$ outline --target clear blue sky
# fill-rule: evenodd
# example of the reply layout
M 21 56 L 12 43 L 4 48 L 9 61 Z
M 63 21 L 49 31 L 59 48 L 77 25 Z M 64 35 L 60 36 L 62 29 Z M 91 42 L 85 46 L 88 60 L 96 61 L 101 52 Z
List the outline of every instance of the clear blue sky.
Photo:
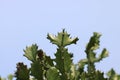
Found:
M 49 42 L 46 38 L 47 33 L 51 33 L 55 34 L 59 31 L 61 31 L 63 27 L 64 28 L 68 31 L 69 34 L 70 32 L 72 37 L 77 36 L 80 38 L 77 45 L 74 45 L 70 46 L 69 51 L 74 53 L 74 62 L 76 62 L 85 57 L 85 52 L 84 54 L 85 46 L 93 32 L 99 32 L 102 34 L 101 41 L 101 46 L 100 50 L 105 47 L 109 50 L 110 54 L 108 58 L 104 59 L 101 63 L 97 64 L 97 69 L 99 69 L 106 72 L 107 71 L 113 67 L 119 74 L 120 72 L 120 46 L 120 14 L 120 0 L 0 0 L 0 75 L 4 77 L 8 75 L 9 73 L 13 73 L 16 69 L 16 63 L 19 62 L 23 61 L 27 64 L 29 64 L 29 61 L 24 57 L 23 56 L 23 49 L 25 49 L 25 47 L 30 45 L 34 43 L 37 43 L 39 47 L 43 49 L 46 53 L 47 54 L 53 56 L 53 54 L 56 50 L 55 49 L 56 47 L 50 43 Z

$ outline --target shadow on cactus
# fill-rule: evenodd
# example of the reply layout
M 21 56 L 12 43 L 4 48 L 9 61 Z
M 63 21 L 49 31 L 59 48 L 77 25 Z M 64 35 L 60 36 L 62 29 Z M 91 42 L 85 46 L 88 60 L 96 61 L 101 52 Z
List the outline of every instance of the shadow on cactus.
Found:
M 99 39 L 100 39 L 101 34 L 100 34 L 96 32 L 93 33 L 93 36 L 92 36 L 87 44 L 85 51 L 86 55 L 86 58 L 81 60 L 76 64 L 74 64 L 72 58 L 73 58 L 73 54 L 71 54 L 66 46 L 68 46 L 72 44 L 76 44 L 79 39 L 76 37 L 72 38 L 63 28 L 62 32 L 60 32 L 56 35 L 49 34 L 47 35 L 47 39 L 50 40 L 51 43 L 57 46 L 57 51 L 54 53 L 55 57 L 53 59 L 44 52 L 44 50 L 38 48 L 37 44 L 34 44 L 30 46 L 27 46 L 25 50 L 24 49 L 25 54 L 24 55 L 27 59 L 31 61 L 30 67 L 28 68 L 23 62 L 19 62 L 16 67 L 17 69 L 15 73 L 15 76 L 16 80 L 120 80 L 120 75 L 118 75 L 112 68 L 107 74 L 107 75 L 104 72 L 97 70 L 96 71 L 95 64 L 95 63 L 100 62 L 100 61 L 108 56 L 108 52 L 106 48 L 104 48 L 101 52 L 101 54 L 98 54 L 94 51 L 98 49 L 99 49 L 100 43 Z M 13 80 L 13 75 L 12 77 L 8 77 L 8 80 Z M 85 64 L 87 67 L 87 71 L 84 70 Z M 0 80 L 3 80 L 1 77 Z M 107 76 L 105 77 L 104 77 L 105 75 Z M 95 56 L 98 55 L 100 56 Z

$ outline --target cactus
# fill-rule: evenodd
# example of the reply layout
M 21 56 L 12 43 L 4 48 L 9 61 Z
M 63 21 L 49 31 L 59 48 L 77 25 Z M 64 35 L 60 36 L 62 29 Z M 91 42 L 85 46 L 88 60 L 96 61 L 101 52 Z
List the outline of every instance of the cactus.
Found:
M 47 35 L 47 39 L 50 40 L 51 43 L 57 46 L 57 50 L 54 55 L 55 55 L 55 58 L 52 59 L 51 57 L 46 55 L 46 54 L 42 49 L 38 49 L 38 45 L 36 44 L 30 45 L 32 46 L 27 46 L 26 49 L 24 49 L 25 54 L 24 55 L 27 59 L 31 61 L 29 69 L 23 62 L 21 62 L 17 63 L 17 69 L 14 75 L 9 75 L 7 80 L 14 80 L 13 79 L 14 76 L 16 79 L 17 80 L 120 80 L 120 75 L 115 72 L 114 69 L 112 69 L 107 73 L 105 73 L 96 69 L 95 67 L 95 63 L 99 62 L 103 59 L 107 57 L 109 53 L 106 48 L 103 49 L 100 54 L 98 54 L 94 51 L 98 49 L 99 49 L 100 45 L 100 41 L 99 40 L 101 36 L 101 34 L 94 32 L 92 37 L 90 39 L 87 45 L 85 50 L 86 56 L 86 58 L 84 59 L 82 59 L 76 64 L 73 63 L 73 54 L 69 52 L 68 48 L 65 46 L 68 46 L 72 44 L 76 44 L 79 39 L 77 38 L 79 37 L 72 38 L 63 28 L 62 32 L 60 32 L 56 35 L 49 34 Z M 0 77 L 0 80 L 6 80 L 6 79 Z M 87 70 L 88 71 L 84 70 L 86 64 L 87 68 Z M 106 74 L 106 78 L 105 76 Z

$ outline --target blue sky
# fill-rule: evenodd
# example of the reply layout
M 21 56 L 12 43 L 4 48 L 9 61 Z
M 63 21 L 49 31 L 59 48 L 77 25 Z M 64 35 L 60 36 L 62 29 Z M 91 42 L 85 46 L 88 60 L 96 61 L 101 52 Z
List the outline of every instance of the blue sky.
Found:
M 22 55 L 24 54 L 23 49 L 25 49 L 25 47 L 35 43 L 37 43 L 40 49 L 41 47 L 46 53 L 47 54 L 52 56 L 53 58 L 55 52 L 56 47 L 50 43 L 49 42 L 46 38 L 47 33 L 50 33 L 55 34 L 59 31 L 61 31 L 63 27 L 64 28 L 74 37 L 75 36 L 79 36 L 79 40 L 77 45 L 73 45 L 69 47 L 69 51 L 74 53 L 74 62 L 76 62 L 85 57 L 85 52 L 84 54 L 85 46 L 93 32 L 99 32 L 102 34 L 101 41 L 101 47 L 98 52 L 100 52 L 104 47 L 108 49 L 110 53 L 109 57 L 105 59 L 98 64 L 97 65 L 97 69 L 101 70 L 106 72 L 113 67 L 119 74 L 120 72 L 120 56 L 119 52 L 120 48 L 119 46 L 120 36 L 119 38 L 120 30 L 120 0 L 33 0 L 0 0 L 0 75 L 4 77 L 5 77 L 10 73 L 14 73 L 17 61 L 18 62 L 25 62 L 25 64 L 29 64 L 30 62 Z

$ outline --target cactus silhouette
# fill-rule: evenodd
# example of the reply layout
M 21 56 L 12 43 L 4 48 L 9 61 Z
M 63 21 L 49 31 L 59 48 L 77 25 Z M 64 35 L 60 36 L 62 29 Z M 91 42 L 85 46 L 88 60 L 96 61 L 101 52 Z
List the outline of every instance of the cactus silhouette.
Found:
M 100 48 L 100 41 L 101 34 L 94 32 L 92 37 L 90 37 L 90 39 L 86 46 L 85 52 L 86 54 L 86 58 L 84 59 L 82 59 L 76 64 L 73 63 L 73 54 L 69 52 L 68 48 L 65 46 L 68 46 L 72 44 L 76 44 L 79 39 L 76 37 L 72 38 L 65 30 L 64 28 L 63 30 L 56 35 L 49 34 L 47 35 L 47 39 L 53 44 L 57 46 L 57 49 L 55 53 L 54 52 L 55 58 L 52 58 L 45 53 L 44 50 L 40 49 L 38 49 L 38 45 L 36 44 L 32 44 L 31 46 L 27 46 L 25 50 L 24 48 L 24 57 L 26 57 L 30 62 L 31 60 L 30 67 L 28 67 L 22 62 L 17 63 L 16 71 L 14 75 L 9 75 L 7 79 L 3 78 L 0 77 L 0 80 L 13 80 L 14 77 L 17 80 L 120 80 L 120 75 L 115 72 L 114 69 L 112 69 L 106 73 L 96 69 L 95 64 L 95 63 L 99 62 L 103 59 L 107 57 L 109 53 L 106 48 L 103 49 L 100 54 L 98 54 L 94 51 Z M 87 70 L 84 70 L 85 66 L 87 66 Z

